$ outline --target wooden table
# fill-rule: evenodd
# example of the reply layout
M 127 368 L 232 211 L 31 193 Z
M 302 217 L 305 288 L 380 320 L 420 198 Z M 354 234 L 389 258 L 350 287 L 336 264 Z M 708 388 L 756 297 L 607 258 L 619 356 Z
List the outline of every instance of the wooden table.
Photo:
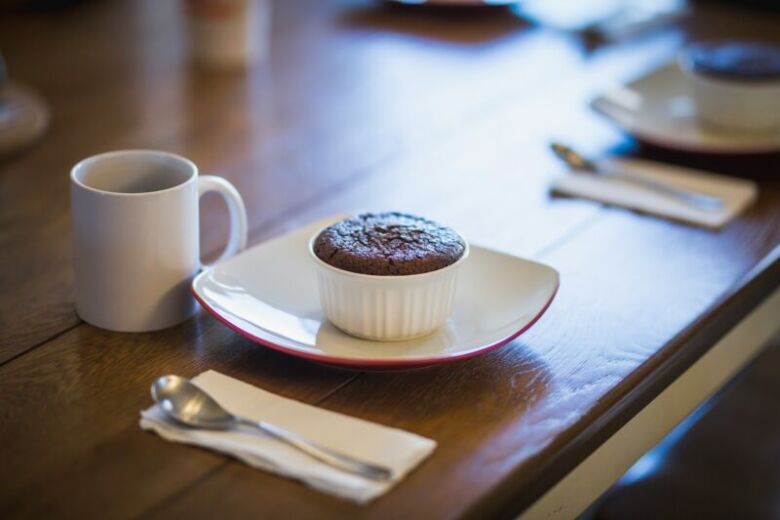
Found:
M 780 38 L 778 14 L 699 6 L 687 23 L 591 51 L 574 35 L 526 25 L 505 9 L 444 12 L 357 2 L 275 1 L 270 62 L 245 74 L 197 72 L 186 65 L 184 29 L 175 2 L 88 2 L 63 11 L 4 14 L 0 20 L 0 46 L 14 78 L 37 89 L 51 105 L 51 130 L 35 147 L 2 162 L 0 177 L 0 516 L 203 517 L 413 517 L 574 516 L 701 400 L 739 368 L 780 325 L 780 159 L 777 155 L 748 159 L 704 158 L 640 148 L 636 153 L 760 179 L 759 202 L 721 232 L 708 231 L 586 202 L 551 197 L 547 186 L 559 167 L 546 149 L 548 138 L 561 137 L 595 154 L 630 148 L 631 142 L 585 107 L 589 97 L 609 84 L 631 78 L 669 60 L 686 37 L 730 36 Z M 450 223 L 478 243 L 549 263 L 561 272 L 562 286 L 553 306 L 532 330 L 498 351 L 451 365 L 399 373 L 359 373 L 328 368 L 256 346 L 203 313 L 176 328 L 149 334 L 116 334 L 85 325 L 74 313 L 68 189 L 68 168 L 81 158 L 104 150 L 148 146 L 180 153 L 235 183 L 247 202 L 253 244 L 330 214 L 367 208 L 408 210 Z M 338 500 L 207 451 L 168 443 L 138 429 L 138 412 L 149 405 L 148 386 L 155 376 L 169 372 L 190 376 L 211 368 L 294 399 L 432 437 L 440 443 L 434 455 L 390 493 L 365 508 Z M 228 219 L 216 198 L 202 201 L 203 251 L 219 250 Z

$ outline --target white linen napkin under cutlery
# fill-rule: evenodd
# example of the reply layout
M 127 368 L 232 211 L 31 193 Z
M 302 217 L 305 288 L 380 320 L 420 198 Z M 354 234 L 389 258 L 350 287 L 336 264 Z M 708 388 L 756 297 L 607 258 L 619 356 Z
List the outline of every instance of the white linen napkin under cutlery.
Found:
M 437 442 L 412 433 L 380 425 L 320 408 L 274 394 L 209 369 L 191 380 L 232 413 L 257 421 L 264 421 L 300 435 L 318 444 L 364 461 L 390 468 L 393 477 L 385 481 L 373 480 L 339 470 L 316 460 L 298 450 L 271 437 L 249 429 L 213 430 L 195 429 L 180 425 L 169 418 L 158 404 L 141 412 L 141 429 L 153 431 L 166 440 L 199 446 L 231 455 L 251 466 L 301 481 L 312 488 L 359 503 L 366 503 L 386 492 L 431 454 Z
M 599 169 L 608 172 L 614 171 L 626 176 L 638 176 L 661 182 L 670 186 L 718 197 L 723 201 L 722 207 L 715 209 L 702 209 L 644 186 L 617 177 L 576 172 L 562 173 L 552 181 L 552 190 L 557 193 L 574 197 L 580 197 L 644 212 L 712 229 L 722 228 L 756 200 L 758 191 L 757 184 L 751 180 L 730 177 L 704 171 L 674 166 L 652 161 L 624 158 L 615 158 L 596 161 Z

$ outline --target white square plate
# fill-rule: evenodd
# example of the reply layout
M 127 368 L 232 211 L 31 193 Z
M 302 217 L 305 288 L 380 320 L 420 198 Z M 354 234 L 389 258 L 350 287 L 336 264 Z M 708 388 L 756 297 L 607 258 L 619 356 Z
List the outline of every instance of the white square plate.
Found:
M 530 328 L 548 308 L 556 293 L 559 281 L 558 273 L 549 266 L 472 245 L 470 255 L 461 268 L 453 314 L 441 329 L 427 337 L 401 342 L 376 342 L 349 336 L 330 324 L 321 312 L 314 265 L 307 251 L 307 243 L 313 233 L 341 217 L 323 220 L 251 248 L 199 274 L 192 283 L 193 293 L 204 308 L 236 332 L 265 346 L 295 356 L 344 367 L 379 370 L 411 368 L 468 358 L 502 346 Z

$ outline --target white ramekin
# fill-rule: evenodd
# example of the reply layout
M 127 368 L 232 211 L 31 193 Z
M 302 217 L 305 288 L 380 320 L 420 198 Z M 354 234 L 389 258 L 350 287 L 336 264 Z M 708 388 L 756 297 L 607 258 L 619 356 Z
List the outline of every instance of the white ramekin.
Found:
M 717 78 L 698 71 L 693 67 L 687 54 L 682 52 L 678 60 L 679 66 L 689 81 L 692 96 L 696 107 L 697 115 L 703 123 L 723 129 L 750 132 L 769 132 L 780 128 L 780 80 L 775 79 L 761 80 L 746 80 Z
M 455 297 L 458 270 L 470 254 L 467 242 L 461 238 L 466 246 L 463 255 L 454 263 L 444 268 L 425 273 L 413 275 L 383 276 L 355 273 L 334 267 L 321 260 L 314 252 L 313 243 L 322 230 L 318 230 L 309 241 L 309 253 L 316 266 L 320 300 L 323 311 L 329 320 L 338 328 L 351 335 L 372 340 L 385 341 L 400 341 L 420 337 L 431 333 L 443 325 L 451 313 Z

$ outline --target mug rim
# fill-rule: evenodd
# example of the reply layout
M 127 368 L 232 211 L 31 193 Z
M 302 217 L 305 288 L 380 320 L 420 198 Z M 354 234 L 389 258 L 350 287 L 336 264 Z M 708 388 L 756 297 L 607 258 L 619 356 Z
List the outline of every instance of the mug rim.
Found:
M 71 183 L 85 190 L 107 196 L 124 197 L 131 197 L 148 196 L 168 193 L 179 189 L 196 179 L 199 173 L 197 166 L 194 162 L 183 156 L 170 152 L 160 150 L 148 149 L 120 149 L 92 155 L 82 159 L 73 166 L 70 171 L 70 175 Z M 77 175 L 80 170 L 86 167 L 88 163 L 111 158 L 112 156 L 127 155 L 142 155 L 161 156 L 176 160 L 185 163 L 190 171 L 190 175 L 183 181 L 173 186 L 159 190 L 140 192 L 123 192 L 104 190 L 85 184 Z

